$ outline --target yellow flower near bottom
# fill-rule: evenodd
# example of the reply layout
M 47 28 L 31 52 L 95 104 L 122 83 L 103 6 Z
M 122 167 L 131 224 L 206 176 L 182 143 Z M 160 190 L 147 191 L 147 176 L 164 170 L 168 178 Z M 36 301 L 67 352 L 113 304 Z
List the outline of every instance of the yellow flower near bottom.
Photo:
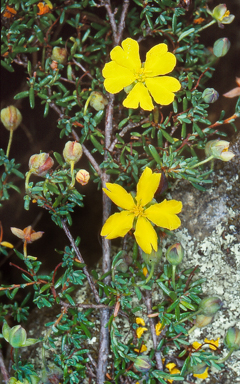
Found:
M 202 379 L 206 379 L 208 376 L 208 371 L 209 367 L 207 367 L 204 372 L 200 374 L 195 374 L 197 373 L 193 374 L 194 377 Z
M 121 213 L 116 213 L 110 216 L 105 223 L 101 232 L 101 236 L 106 236 L 107 239 L 113 239 L 119 237 L 124 237 L 134 226 L 135 230 L 134 235 L 139 246 L 145 253 L 150 254 L 153 248 L 156 252 L 158 248 L 158 239 L 156 231 L 153 227 L 152 223 L 157 226 L 171 230 L 177 229 L 182 224 L 177 215 L 182 210 L 182 203 L 176 200 L 164 201 L 160 203 L 154 202 L 150 205 L 158 188 L 161 176 L 161 173 L 153 173 L 151 169 L 146 167 L 141 176 L 137 185 L 137 193 L 134 199 L 121 185 L 113 183 L 106 183 L 106 188 L 102 189 L 107 195 L 118 207 L 122 208 Z

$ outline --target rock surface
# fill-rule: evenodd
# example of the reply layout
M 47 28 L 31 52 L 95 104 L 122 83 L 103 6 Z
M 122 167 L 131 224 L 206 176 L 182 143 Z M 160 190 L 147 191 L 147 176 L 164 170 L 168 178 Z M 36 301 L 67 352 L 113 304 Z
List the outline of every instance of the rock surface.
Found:
M 215 317 L 213 322 L 205 328 L 195 330 L 190 338 L 190 342 L 197 341 L 202 342 L 204 338 L 213 339 L 220 337 L 220 348 L 223 348 L 223 355 L 227 355 L 227 351 L 223 344 L 224 337 L 228 328 L 234 326 L 240 327 L 240 132 L 230 149 L 237 155 L 228 164 L 217 160 L 211 177 L 212 183 L 205 193 L 189 187 L 189 183 L 182 181 L 178 183 L 171 193 L 172 198 L 183 201 L 183 211 L 181 215 L 182 226 L 175 234 L 175 239 L 181 242 L 186 252 L 185 260 L 182 266 L 186 267 L 199 265 L 200 269 L 199 277 L 206 277 L 206 281 L 202 286 L 204 294 L 208 296 L 219 296 L 224 301 L 224 307 Z M 219 384 L 227 384 L 240 383 L 240 351 L 236 351 L 226 363 L 226 368 L 222 371 L 211 372 L 208 378 L 204 380 L 197 379 L 198 383 Z

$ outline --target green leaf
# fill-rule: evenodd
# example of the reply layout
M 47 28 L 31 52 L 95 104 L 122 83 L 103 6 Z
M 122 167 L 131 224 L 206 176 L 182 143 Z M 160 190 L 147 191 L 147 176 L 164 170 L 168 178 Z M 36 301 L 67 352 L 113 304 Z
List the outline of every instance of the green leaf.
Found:
M 158 152 L 154 146 L 150 144 L 148 147 L 153 157 L 157 163 L 157 164 L 161 165 L 162 163 L 161 159 L 158 153 Z

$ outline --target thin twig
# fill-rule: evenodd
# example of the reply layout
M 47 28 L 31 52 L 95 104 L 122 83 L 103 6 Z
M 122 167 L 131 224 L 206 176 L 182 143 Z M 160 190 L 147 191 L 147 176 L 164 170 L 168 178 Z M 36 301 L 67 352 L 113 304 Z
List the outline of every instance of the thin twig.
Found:
M 122 137 L 130 130 L 148 122 L 149 122 L 149 118 L 146 118 L 136 123 L 131 122 L 119 132 L 119 136 Z M 115 138 L 111 144 L 109 148 L 109 152 L 112 152 L 114 150 L 115 146 L 119 141 L 118 138 Z
M 85 146 L 83 143 L 82 146 L 83 152 L 88 159 L 99 176 L 102 178 L 102 170 L 100 168 L 98 164 L 90 152 Z
M 150 328 L 155 352 L 155 356 L 157 368 L 159 370 L 163 370 L 163 368 L 161 352 L 156 350 L 157 346 L 157 337 L 155 327 L 155 323 L 154 318 L 150 317 L 149 318 Z M 147 290 L 145 295 L 144 299 L 147 309 L 147 311 L 148 315 L 152 314 L 152 300 L 151 296 L 152 294 L 151 292 Z
M 117 36 L 117 27 L 113 12 L 112 13 L 111 4 L 110 0 L 105 0 L 104 2 L 104 6 L 106 10 L 109 17 L 110 22 L 113 33 L 114 43 L 114 45 L 118 45 L 116 44 Z
M 121 15 L 120 20 L 118 27 L 118 30 L 116 36 L 115 44 L 117 45 L 121 42 L 122 38 L 123 31 L 125 27 L 125 22 L 129 5 L 129 0 L 124 0 L 123 7 Z
M 0 351 L 0 367 L 4 382 L 7 384 L 10 378 L 10 377 L 5 366 L 3 356 L 1 348 Z
M 73 64 L 77 65 L 91 80 L 93 80 L 93 76 L 81 65 L 83 64 L 81 64 L 74 59 L 71 60 L 75 63 Z
M 80 262 L 85 264 L 84 260 L 81 254 L 79 249 L 76 245 L 74 240 L 64 220 L 62 220 L 62 226 L 65 233 L 69 240 L 71 245 L 74 250 L 77 257 Z M 89 273 L 87 268 L 86 265 L 83 269 L 84 274 L 85 274 L 92 291 L 94 295 L 95 299 L 97 303 L 100 303 L 100 298 L 98 294 L 98 292 L 90 274 Z
M 106 309 L 101 312 L 100 339 L 99 350 L 98 366 L 97 373 L 97 384 L 103 384 L 105 380 L 109 351 L 109 331 L 107 325 L 109 318 L 109 310 Z M 105 149 L 104 160 L 107 160 L 108 153 L 108 149 L 111 143 L 111 137 L 113 126 L 113 117 L 114 95 L 110 95 L 109 99 L 109 103 L 107 107 L 106 113 L 105 126 Z M 102 264 L 102 270 L 103 274 L 107 273 L 111 267 L 110 252 L 111 250 L 110 245 L 110 241 L 103 237 L 102 242 L 102 249 L 103 253 Z M 104 192 L 103 195 L 103 222 L 105 222 L 110 215 L 111 207 L 111 201 Z M 110 178 L 106 173 L 105 170 L 102 174 L 102 184 L 104 187 Z M 110 275 L 104 279 L 104 284 L 109 284 L 111 279 Z

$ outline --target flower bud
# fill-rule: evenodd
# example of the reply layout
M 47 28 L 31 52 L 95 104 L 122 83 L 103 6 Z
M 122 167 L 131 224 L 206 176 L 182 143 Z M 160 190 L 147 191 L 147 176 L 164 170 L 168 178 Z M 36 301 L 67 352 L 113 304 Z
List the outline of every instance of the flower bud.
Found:
M 15 325 L 17 326 L 12 327 L 10 331 L 9 332 L 9 341 L 10 345 L 14 348 L 18 348 L 25 345 L 27 338 L 26 330 L 19 325 Z
M 168 248 L 166 253 L 166 257 L 170 264 L 175 265 L 177 265 L 181 263 L 184 255 L 184 250 L 181 244 L 180 243 L 176 243 Z
M 213 318 L 213 316 L 206 316 L 202 314 L 198 314 L 196 317 L 195 322 L 195 327 L 202 328 L 206 326 L 211 323 L 211 322 Z
M 205 147 L 205 152 L 207 157 L 212 156 L 214 156 L 214 158 L 219 159 L 223 161 L 230 161 L 235 155 L 233 152 L 229 151 L 228 150 L 230 143 L 226 141 L 222 140 L 212 140 L 208 142 Z
M 65 64 L 67 60 L 67 50 L 64 48 L 58 47 L 54 47 L 52 51 L 52 54 L 51 59 L 55 61 L 56 61 L 61 64 Z
M 216 297 L 207 297 L 203 299 L 202 299 L 199 305 L 199 311 L 201 308 L 201 314 L 205 315 L 206 316 L 211 316 L 215 315 L 218 310 L 222 307 L 223 303 L 220 298 Z
M 12 106 L 9 106 L 1 110 L 1 120 L 3 124 L 7 130 L 12 131 L 16 130 L 17 128 L 20 124 L 22 120 L 22 116 L 20 112 L 16 107 Z
M 134 366 L 138 371 L 143 372 L 148 372 L 151 368 L 152 364 L 151 359 L 147 356 L 138 356 L 135 361 L 134 364 Z
M 75 141 L 68 141 L 65 145 L 63 152 L 63 156 L 66 162 L 69 163 L 73 162 L 76 163 L 78 162 L 82 155 L 82 148 L 81 144 Z
M 216 41 L 215 42 L 213 46 L 213 52 L 216 57 L 222 57 L 226 55 L 230 48 L 231 44 L 228 38 L 221 38 Z
M 146 264 L 149 265 L 154 264 L 158 264 L 160 262 L 162 254 L 162 249 L 160 248 L 159 247 L 157 251 L 151 250 L 153 251 L 149 254 L 142 252 L 142 257 Z
M 38 176 L 45 176 L 50 169 L 51 169 L 54 164 L 54 160 L 50 157 L 48 153 L 44 153 L 43 151 L 43 153 L 32 155 L 29 160 L 29 169 L 32 170 L 32 173 Z
M 103 110 L 108 103 L 108 101 L 107 99 L 101 92 L 93 91 L 90 96 L 90 105 L 97 111 Z
M 219 95 L 217 91 L 213 88 L 206 88 L 203 93 L 202 96 L 203 100 L 207 103 L 214 103 L 219 97 Z
M 83 186 L 87 184 L 90 178 L 90 176 L 89 172 L 83 169 L 82 169 L 78 171 L 76 175 L 76 181 L 82 185 L 83 185 Z
M 225 346 L 230 350 L 236 350 L 234 351 L 240 350 L 240 330 L 236 327 L 232 327 L 230 328 L 229 328 L 226 334 L 224 341 Z

